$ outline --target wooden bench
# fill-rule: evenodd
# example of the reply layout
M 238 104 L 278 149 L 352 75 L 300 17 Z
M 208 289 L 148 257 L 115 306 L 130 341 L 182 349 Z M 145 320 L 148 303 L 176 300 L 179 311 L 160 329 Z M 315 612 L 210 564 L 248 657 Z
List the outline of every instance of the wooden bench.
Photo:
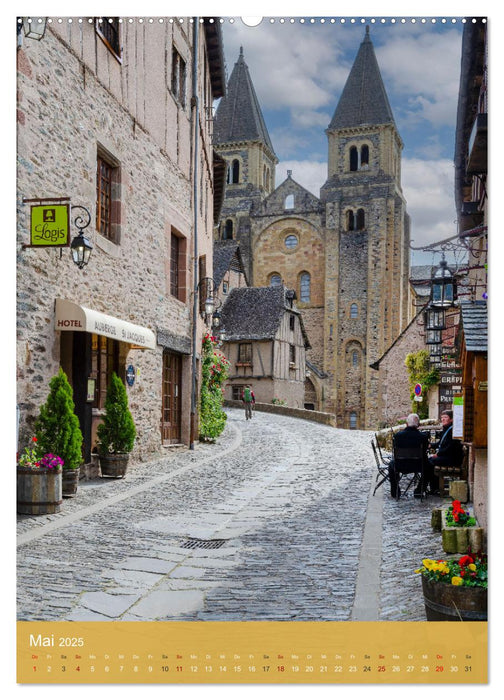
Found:
M 463 457 L 460 466 L 434 466 L 434 474 L 439 477 L 439 483 L 440 495 L 443 496 L 447 495 L 449 482 L 453 480 L 467 480 L 468 476 L 469 450 L 467 445 L 462 445 Z

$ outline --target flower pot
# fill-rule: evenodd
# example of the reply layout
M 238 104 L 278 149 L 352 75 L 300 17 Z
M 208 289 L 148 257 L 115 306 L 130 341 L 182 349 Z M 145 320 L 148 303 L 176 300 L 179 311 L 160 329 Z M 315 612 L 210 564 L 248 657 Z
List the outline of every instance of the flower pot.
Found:
M 39 515 L 56 513 L 61 510 L 62 498 L 62 469 L 33 468 L 17 467 L 17 512 L 21 514 Z
M 487 589 L 480 587 L 456 586 L 449 583 L 428 580 L 425 576 L 422 576 L 422 584 L 427 621 L 487 621 Z
M 126 474 L 129 458 L 129 453 L 120 453 L 116 454 L 100 455 L 99 456 L 101 472 L 102 477 L 124 478 Z
M 63 469 L 62 474 L 62 494 L 64 498 L 68 498 L 75 497 L 77 490 L 80 473 L 80 468 L 75 469 Z

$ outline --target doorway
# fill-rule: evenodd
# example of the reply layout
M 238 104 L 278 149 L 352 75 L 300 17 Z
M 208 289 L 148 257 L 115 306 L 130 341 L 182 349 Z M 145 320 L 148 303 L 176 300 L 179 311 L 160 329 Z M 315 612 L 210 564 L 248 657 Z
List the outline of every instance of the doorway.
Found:
M 164 351 L 163 356 L 162 383 L 162 418 L 161 422 L 162 444 L 181 444 L 181 387 L 182 369 L 181 356 L 175 353 Z

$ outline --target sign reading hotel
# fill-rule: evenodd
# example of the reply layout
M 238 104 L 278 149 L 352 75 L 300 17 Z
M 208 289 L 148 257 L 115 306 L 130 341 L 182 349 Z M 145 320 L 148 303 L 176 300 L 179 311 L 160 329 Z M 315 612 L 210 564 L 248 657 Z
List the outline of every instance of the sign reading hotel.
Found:
M 57 247 L 69 245 L 70 222 L 70 204 L 44 204 L 44 205 L 31 205 L 30 246 L 43 247 Z

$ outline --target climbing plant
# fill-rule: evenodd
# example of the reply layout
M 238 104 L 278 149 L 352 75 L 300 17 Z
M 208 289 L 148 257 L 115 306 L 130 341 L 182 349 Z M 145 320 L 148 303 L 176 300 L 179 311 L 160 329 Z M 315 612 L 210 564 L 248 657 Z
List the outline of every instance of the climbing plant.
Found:
M 224 429 L 227 417 L 223 409 L 223 385 L 228 376 L 229 362 L 225 356 L 218 352 L 216 338 L 208 334 L 203 338 L 202 349 L 202 378 L 200 398 L 199 423 L 199 436 L 200 440 L 214 441 L 220 435 Z
M 405 364 L 408 371 L 409 379 L 410 396 L 412 403 L 413 412 L 417 413 L 421 419 L 428 417 L 428 392 L 431 387 L 439 383 L 439 372 L 437 368 L 432 368 L 429 361 L 429 354 L 427 350 L 421 350 L 415 353 L 411 353 L 406 356 Z M 424 398 L 422 402 L 418 402 L 414 400 L 415 395 L 414 388 L 417 383 L 422 384 L 422 393 Z

